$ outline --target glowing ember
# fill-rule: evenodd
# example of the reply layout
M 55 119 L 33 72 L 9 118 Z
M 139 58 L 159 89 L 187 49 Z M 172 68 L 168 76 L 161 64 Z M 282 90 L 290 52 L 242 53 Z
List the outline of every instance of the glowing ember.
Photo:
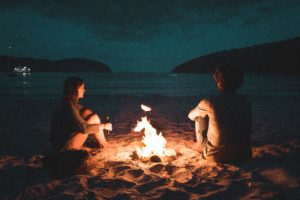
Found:
M 137 125 L 134 129 L 134 131 L 138 132 L 143 130 L 144 128 L 144 136 L 142 142 L 146 145 L 142 148 L 137 148 L 136 151 L 139 157 L 146 158 L 144 157 L 149 157 L 153 155 L 156 155 L 161 157 L 166 156 L 171 156 L 176 155 L 176 152 L 172 149 L 168 149 L 165 147 L 167 143 L 166 139 L 163 137 L 161 132 L 157 135 L 157 130 L 153 127 L 152 126 L 148 120 L 147 117 L 142 117 L 141 121 L 137 121 Z M 141 104 L 141 108 L 146 111 L 150 111 L 152 109 Z

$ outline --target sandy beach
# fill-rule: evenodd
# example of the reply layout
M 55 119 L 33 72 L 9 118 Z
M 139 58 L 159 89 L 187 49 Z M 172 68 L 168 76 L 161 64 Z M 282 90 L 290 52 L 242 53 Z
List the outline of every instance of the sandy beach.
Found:
M 0 0 L 0 200 L 143 200 L 300 200 L 300 0 L 190 0 L 186 1 L 174 0 L 58 0 Z M 209 120 L 207 140 L 197 133 L 197 139 L 206 145 L 196 145 L 195 124 L 188 116 L 203 98 L 208 99 L 190 114 L 190 118 L 197 120 L 197 131 L 201 123 L 199 116 Z M 148 130 L 157 130 L 157 140 L 146 140 L 147 128 L 135 129 L 145 115 L 149 121 Z M 249 147 L 250 107 L 244 97 L 232 95 L 236 93 L 245 96 L 252 106 L 251 151 Z M 112 122 L 112 131 L 109 124 L 99 124 L 99 118 L 77 104 L 77 99 L 85 107 L 89 108 L 100 116 L 102 122 Z M 75 103 L 69 106 L 66 102 L 58 111 L 53 124 L 52 115 L 62 99 Z M 224 161 L 248 160 L 242 163 L 219 163 L 206 161 L 203 157 Z M 143 151 L 150 146 L 159 151 L 146 156 Z M 153 109 L 148 112 L 141 109 L 141 104 Z M 226 95 L 210 99 L 206 97 L 218 94 Z M 107 145 L 101 132 L 104 128 Z M 50 145 L 50 128 L 52 123 L 52 134 Z M 90 134 L 87 139 L 81 132 Z
M 88 174 L 72 176 L 59 179 L 52 178 L 42 164 L 42 159 L 51 149 L 48 139 L 51 114 L 57 103 L 57 98 L 48 99 L 35 97 L 19 98 L 0 98 L 1 118 L 0 132 L 1 136 L 0 152 L 0 199 L 300 199 L 299 185 L 300 165 L 300 139 L 299 134 L 300 108 L 298 96 L 269 96 L 253 96 L 249 98 L 253 108 L 253 120 L 252 143 L 253 160 L 237 165 L 209 163 L 199 159 L 199 153 L 189 147 L 195 139 L 194 132 L 194 124 L 187 117 L 188 112 L 198 103 L 200 97 L 126 96 L 89 96 L 84 99 L 83 104 L 92 108 L 102 116 L 109 116 L 113 125 L 113 131 L 107 137 L 111 145 L 111 149 L 103 149 L 98 155 L 98 165 Z M 142 139 L 143 133 L 132 131 L 138 121 L 145 113 L 139 108 L 142 103 L 152 107 L 151 116 L 151 123 L 160 130 L 167 141 L 167 147 L 175 150 L 177 155 L 170 158 L 162 159 L 162 162 L 156 162 L 133 160 L 130 156 Z

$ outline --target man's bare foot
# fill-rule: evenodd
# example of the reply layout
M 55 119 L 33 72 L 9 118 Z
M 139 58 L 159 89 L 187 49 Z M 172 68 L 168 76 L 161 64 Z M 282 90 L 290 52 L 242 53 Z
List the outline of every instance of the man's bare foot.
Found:
M 203 146 L 200 144 L 196 142 L 197 143 L 192 143 L 194 144 L 190 145 L 190 148 L 196 151 L 201 152 L 202 152 Z

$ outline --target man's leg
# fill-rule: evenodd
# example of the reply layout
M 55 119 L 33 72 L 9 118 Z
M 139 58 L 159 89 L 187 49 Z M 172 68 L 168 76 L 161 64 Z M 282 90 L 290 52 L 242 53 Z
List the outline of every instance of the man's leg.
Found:
M 208 123 L 208 119 L 207 117 L 203 118 L 202 117 L 198 117 L 195 121 L 195 128 L 196 140 L 196 144 L 195 149 L 202 152 L 204 145 L 207 141 L 207 137 Z

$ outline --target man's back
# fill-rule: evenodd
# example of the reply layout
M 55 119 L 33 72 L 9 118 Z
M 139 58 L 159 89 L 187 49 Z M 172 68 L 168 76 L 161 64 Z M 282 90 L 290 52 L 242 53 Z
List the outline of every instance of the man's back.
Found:
M 231 162 L 247 160 L 252 157 L 251 156 L 250 139 L 252 114 L 250 105 L 244 96 L 235 94 L 225 94 L 221 93 L 220 95 L 212 96 L 201 101 L 198 106 L 202 116 L 208 116 L 209 121 L 208 126 L 207 139 L 208 141 L 203 150 L 203 156 L 208 160 L 220 162 Z

